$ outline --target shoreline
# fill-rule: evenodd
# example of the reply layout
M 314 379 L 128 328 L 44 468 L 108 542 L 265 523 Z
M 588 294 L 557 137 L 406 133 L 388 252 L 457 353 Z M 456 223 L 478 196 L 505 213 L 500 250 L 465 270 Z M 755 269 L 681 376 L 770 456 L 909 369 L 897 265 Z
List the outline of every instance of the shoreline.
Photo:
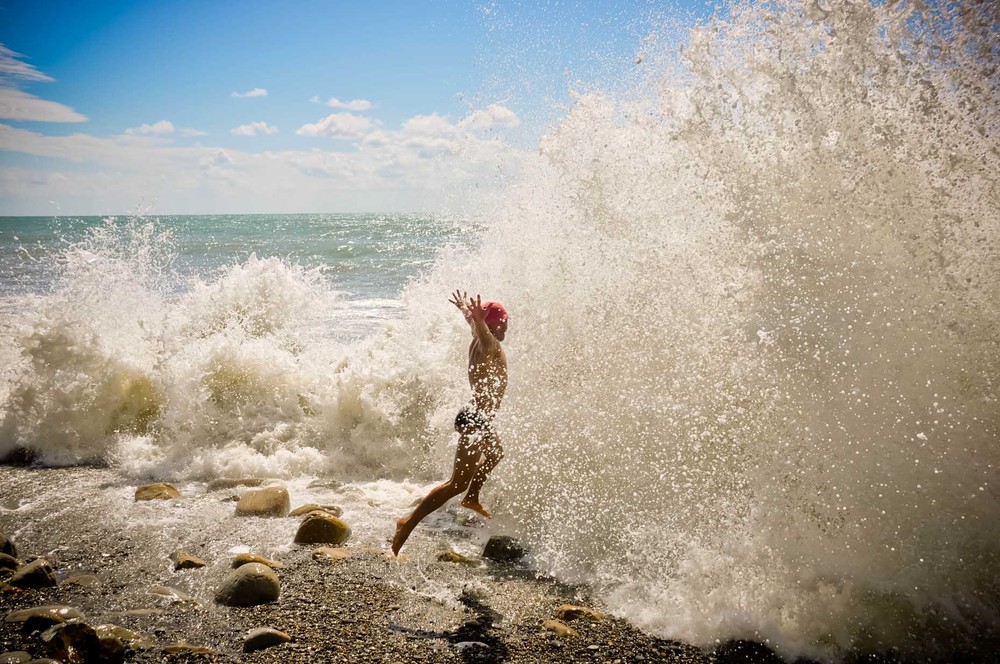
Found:
M 463 553 L 442 562 L 440 534 L 426 537 L 394 559 L 362 537 L 350 539 L 332 555 L 316 556 L 319 545 L 292 545 L 289 535 L 300 521 L 296 518 L 233 517 L 234 497 L 247 487 L 202 492 L 172 500 L 133 501 L 134 488 L 112 470 L 80 467 L 43 469 L 3 466 L 0 487 L 0 531 L 14 541 L 22 565 L 39 556 L 51 562 L 58 586 L 21 590 L 6 585 L 11 573 L 0 576 L 0 617 L 19 610 L 48 605 L 67 605 L 79 610 L 86 625 L 113 624 L 141 635 L 140 641 L 125 643 L 124 662 L 159 662 L 567 662 L 778 663 L 786 660 L 765 645 L 750 641 L 723 641 L 713 651 L 649 635 L 625 620 L 607 614 L 597 621 L 566 619 L 563 624 L 578 634 L 560 635 L 543 626 L 565 604 L 603 610 L 587 587 L 563 584 L 516 563 L 502 563 Z M 250 552 L 281 563 L 275 570 L 281 588 L 278 600 L 240 609 L 216 604 L 215 593 L 233 568 L 233 541 L 256 541 Z M 49 624 L 4 622 L 0 622 L 0 652 L 25 651 L 37 659 L 56 652 L 42 637 Z M 248 631 L 266 627 L 288 633 L 291 641 L 253 652 L 242 652 Z M 205 560 L 205 568 L 175 570 L 169 554 L 181 549 Z M 856 654 L 843 658 L 847 662 L 904 662 L 899 658 Z

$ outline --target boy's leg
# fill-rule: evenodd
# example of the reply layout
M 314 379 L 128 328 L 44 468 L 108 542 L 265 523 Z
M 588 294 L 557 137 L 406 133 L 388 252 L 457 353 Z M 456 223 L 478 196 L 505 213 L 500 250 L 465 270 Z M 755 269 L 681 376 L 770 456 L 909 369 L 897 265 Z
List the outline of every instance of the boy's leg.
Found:
M 396 555 L 418 523 L 428 515 L 446 503 L 449 499 L 462 493 L 469 485 L 476 471 L 476 466 L 480 453 L 480 445 L 472 443 L 467 435 L 460 435 L 451 478 L 446 482 L 434 488 L 421 502 L 408 517 L 398 518 L 396 532 L 392 542 L 392 552 Z
M 477 512 L 487 518 L 492 518 L 491 514 L 482 506 L 479 500 L 479 492 L 489 475 L 503 457 L 503 449 L 499 437 L 495 434 L 491 434 L 482 441 L 483 456 L 469 485 L 468 492 L 461 502 L 462 506 Z

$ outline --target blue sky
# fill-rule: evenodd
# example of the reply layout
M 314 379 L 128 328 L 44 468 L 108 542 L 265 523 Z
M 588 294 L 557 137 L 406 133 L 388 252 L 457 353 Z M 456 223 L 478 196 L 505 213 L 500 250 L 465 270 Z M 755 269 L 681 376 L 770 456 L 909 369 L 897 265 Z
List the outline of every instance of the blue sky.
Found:
M 531 150 L 568 102 L 570 84 L 605 85 L 626 73 L 657 15 L 691 11 L 690 7 L 634 0 L 627 2 L 290 2 L 114 2 L 0 1 L 0 214 L 109 214 L 126 212 L 141 204 L 161 213 L 385 210 L 428 208 L 443 187 L 471 182 Z

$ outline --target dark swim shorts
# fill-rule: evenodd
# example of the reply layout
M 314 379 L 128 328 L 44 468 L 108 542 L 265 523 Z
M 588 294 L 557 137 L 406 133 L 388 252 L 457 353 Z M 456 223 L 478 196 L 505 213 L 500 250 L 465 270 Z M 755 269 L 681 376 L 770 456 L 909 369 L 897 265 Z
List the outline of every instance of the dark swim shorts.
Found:
M 465 406 L 460 410 L 455 419 L 455 430 L 461 434 L 468 435 L 479 433 L 485 436 L 489 436 L 494 434 L 492 418 L 470 406 Z

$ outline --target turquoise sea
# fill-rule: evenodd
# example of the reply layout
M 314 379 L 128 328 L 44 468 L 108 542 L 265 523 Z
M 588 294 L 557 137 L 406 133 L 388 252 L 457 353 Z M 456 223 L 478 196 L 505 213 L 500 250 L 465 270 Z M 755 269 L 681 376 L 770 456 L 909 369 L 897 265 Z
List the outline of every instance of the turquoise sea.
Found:
M 106 242 L 99 248 L 93 247 L 95 231 L 110 230 L 101 237 L 127 250 L 127 235 L 147 234 L 142 250 L 155 252 L 165 277 L 180 292 L 193 280 L 210 280 L 254 255 L 258 260 L 275 257 L 290 265 L 296 265 L 318 273 L 358 316 L 358 325 L 369 331 L 362 321 L 390 317 L 405 283 L 430 265 L 438 249 L 446 244 L 473 242 L 475 227 L 460 220 L 395 214 L 363 214 L 325 213 L 315 214 L 198 215 L 20 217 L 0 217 L 0 296 L 6 298 L 27 294 L 45 294 L 55 287 L 63 274 L 68 252 L 80 251 L 107 252 Z

